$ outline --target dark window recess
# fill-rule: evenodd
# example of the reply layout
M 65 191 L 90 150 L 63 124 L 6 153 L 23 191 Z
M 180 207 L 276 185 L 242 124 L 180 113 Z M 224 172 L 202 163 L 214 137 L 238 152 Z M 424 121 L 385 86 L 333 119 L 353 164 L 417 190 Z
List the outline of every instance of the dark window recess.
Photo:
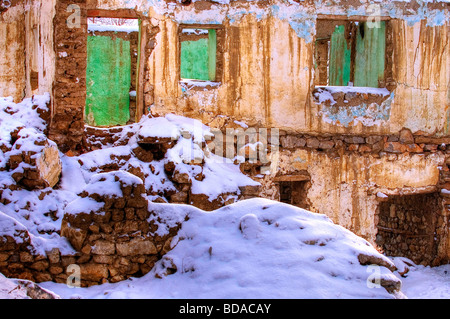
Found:
M 310 181 L 283 181 L 279 182 L 280 200 L 281 202 L 289 204 L 305 209 L 309 209 L 309 204 L 307 198 L 307 192 L 310 186 Z
M 386 201 L 380 203 L 377 230 L 376 243 L 386 256 L 398 256 L 407 257 L 417 264 L 421 264 L 429 265 L 436 256 L 437 250 L 435 234 L 436 228 L 436 220 L 441 211 L 439 194 L 433 193 L 431 194 L 423 194 L 400 196 L 392 196 Z

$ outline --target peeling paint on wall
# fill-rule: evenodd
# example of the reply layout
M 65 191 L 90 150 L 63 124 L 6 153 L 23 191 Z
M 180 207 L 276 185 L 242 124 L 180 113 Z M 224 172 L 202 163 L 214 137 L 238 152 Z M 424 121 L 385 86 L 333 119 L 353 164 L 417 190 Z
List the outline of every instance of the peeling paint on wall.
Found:
M 322 120 L 328 123 L 335 125 L 347 127 L 351 124 L 356 125 L 359 121 L 365 126 L 370 126 L 381 125 L 388 122 L 390 118 L 391 105 L 394 99 L 394 93 L 391 93 L 390 97 L 380 104 L 372 103 L 368 105 L 365 103 L 355 106 L 339 106 L 331 105 L 333 106 L 322 105 L 319 113 L 322 117 Z

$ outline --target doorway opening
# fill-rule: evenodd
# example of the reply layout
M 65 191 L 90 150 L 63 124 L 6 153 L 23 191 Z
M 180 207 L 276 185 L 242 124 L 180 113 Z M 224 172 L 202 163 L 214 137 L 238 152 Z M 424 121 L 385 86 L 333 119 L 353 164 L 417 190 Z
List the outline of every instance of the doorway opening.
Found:
M 99 127 L 107 127 L 130 124 L 136 121 L 137 78 L 140 55 L 140 19 L 134 18 L 88 17 L 87 57 L 85 121 L 87 125 Z

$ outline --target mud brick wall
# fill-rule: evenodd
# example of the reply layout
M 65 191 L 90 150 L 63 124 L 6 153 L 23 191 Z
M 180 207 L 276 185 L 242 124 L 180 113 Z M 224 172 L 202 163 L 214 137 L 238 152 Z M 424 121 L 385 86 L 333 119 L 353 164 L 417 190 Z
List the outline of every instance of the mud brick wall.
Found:
M 128 143 L 130 137 L 132 137 L 133 133 L 126 135 L 125 138 L 121 134 L 124 127 L 101 128 L 90 126 L 85 126 L 84 131 L 86 138 L 84 141 L 84 147 L 87 151 L 91 151 L 99 149 L 105 147 L 124 145 Z
M 148 208 L 148 201 L 144 195 L 146 191 L 143 184 L 137 177 L 133 179 L 140 181 L 136 183 L 123 182 L 120 178 L 123 174 L 113 172 L 105 175 L 106 179 L 114 176 L 120 186 L 122 196 L 99 195 L 92 191 L 83 193 L 81 198 L 88 198 L 102 204 L 102 208 L 97 211 L 74 214 L 66 213 L 62 223 L 61 234 L 67 237 L 73 246 L 79 253 L 76 263 L 81 266 L 81 278 L 83 285 L 90 285 L 105 282 L 117 282 L 133 276 L 141 276 L 149 272 L 157 261 L 170 249 L 171 240 L 178 230 L 179 226 L 172 227 L 164 236 L 153 235 L 158 228 L 156 221 L 157 217 Z
M 52 119 L 49 132 L 49 138 L 55 141 L 63 153 L 69 150 L 80 150 L 83 137 L 84 123 L 84 111 L 86 96 L 87 40 L 86 0 L 58 0 L 56 4 L 56 12 L 54 20 L 54 42 L 56 53 L 55 69 L 56 69 L 53 91 L 54 101 Z M 67 8 L 70 5 L 77 5 L 80 9 L 80 25 L 71 28 L 67 21 L 74 22 L 73 16 L 76 12 Z

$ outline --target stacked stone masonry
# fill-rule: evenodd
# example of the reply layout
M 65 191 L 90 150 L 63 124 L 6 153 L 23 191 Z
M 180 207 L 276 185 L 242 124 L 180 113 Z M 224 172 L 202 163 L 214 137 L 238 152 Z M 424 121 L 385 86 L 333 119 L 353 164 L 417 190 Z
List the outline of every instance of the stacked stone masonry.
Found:
M 83 192 L 79 200 L 88 199 L 100 204 L 101 208 L 97 210 L 73 214 L 66 212 L 62 222 L 61 235 L 66 237 L 77 252 L 73 255 L 61 255 L 59 249 L 55 248 L 44 256 L 34 253 L 29 236 L 26 232 L 18 235 L 24 238 L 22 243 L 17 243 L 15 239 L 9 236 L 0 238 L 0 271 L 7 276 L 39 282 L 48 281 L 67 283 L 69 276 L 73 273 L 71 265 L 80 266 L 82 287 L 108 282 L 117 282 L 133 276 L 137 277 L 147 274 L 153 267 L 156 261 L 171 249 L 171 242 L 181 225 L 173 226 L 162 236 L 157 235 L 159 217 L 154 212 L 149 210 L 143 183 L 136 176 L 133 183 L 124 184 L 120 177 L 129 173 L 119 172 L 105 173 L 105 179 L 112 178 L 120 186 L 121 196 L 100 195 L 94 192 Z M 98 183 L 102 182 L 101 178 Z
M 55 68 L 56 72 L 53 87 L 53 109 L 51 122 L 49 132 L 49 138 L 57 143 L 62 152 L 66 152 L 69 150 L 80 150 L 83 138 L 84 126 L 84 109 L 86 98 L 86 73 L 79 70 L 86 70 L 87 64 L 87 19 L 72 20 L 75 11 L 68 10 L 69 5 L 76 5 L 80 10 L 80 15 L 86 17 L 86 1 L 80 0 L 58 0 L 56 4 L 56 13 L 53 21 L 54 27 L 54 38 L 56 54 Z

